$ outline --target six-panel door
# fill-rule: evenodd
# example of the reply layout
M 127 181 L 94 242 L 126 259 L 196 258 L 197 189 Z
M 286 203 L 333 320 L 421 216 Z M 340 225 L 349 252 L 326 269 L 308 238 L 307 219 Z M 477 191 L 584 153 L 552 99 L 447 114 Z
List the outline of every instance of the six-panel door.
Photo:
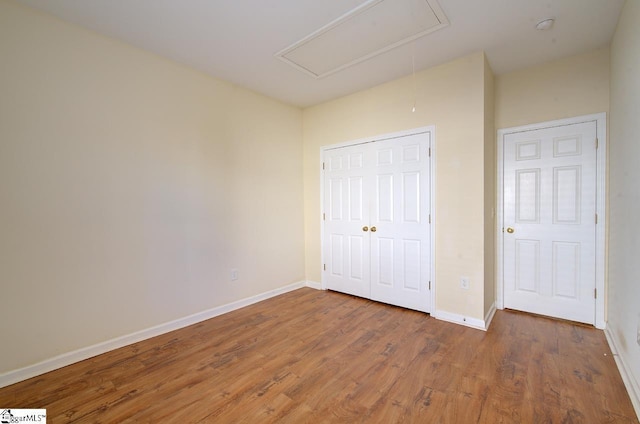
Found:
M 370 297 L 370 241 L 368 229 L 369 223 L 369 200 L 365 193 L 369 188 L 371 176 L 370 156 L 368 143 L 327 151 L 324 160 L 324 228 L 325 272 L 324 279 L 327 288 L 346 293 L 368 298 Z
M 327 288 L 417 310 L 428 312 L 430 308 L 429 277 L 430 273 L 429 178 L 429 156 L 430 132 L 329 150 L 325 153 L 324 194 L 325 215 L 324 238 L 326 269 L 325 282 Z
M 588 122 L 509 134 L 504 139 L 504 307 L 571 320 L 595 324 L 595 305 L 596 173 L 596 122 Z

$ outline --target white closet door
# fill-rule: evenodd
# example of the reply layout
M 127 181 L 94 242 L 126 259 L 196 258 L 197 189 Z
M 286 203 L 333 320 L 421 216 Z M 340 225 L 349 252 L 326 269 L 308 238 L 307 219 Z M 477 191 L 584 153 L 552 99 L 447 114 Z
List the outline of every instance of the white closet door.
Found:
M 429 209 L 429 134 L 419 134 L 372 144 L 374 189 L 371 199 L 371 299 L 400 306 L 427 312 L 430 306 L 429 287 L 430 242 Z
M 595 322 L 595 300 L 596 180 L 596 122 L 588 122 L 505 135 L 504 143 L 504 299 L 505 307 L 592 324 Z
M 365 198 L 366 184 L 370 183 L 370 166 L 365 166 L 368 145 L 363 144 L 328 151 L 325 156 L 324 189 L 325 223 L 324 227 L 325 285 L 330 289 L 366 298 L 370 298 L 370 249 L 369 232 L 362 229 L 369 226 L 369 204 Z
M 327 150 L 324 157 L 324 253 L 325 263 L 324 280 L 326 288 L 426 312 L 430 312 L 430 236 L 429 213 L 430 203 L 429 158 L 430 132 Z

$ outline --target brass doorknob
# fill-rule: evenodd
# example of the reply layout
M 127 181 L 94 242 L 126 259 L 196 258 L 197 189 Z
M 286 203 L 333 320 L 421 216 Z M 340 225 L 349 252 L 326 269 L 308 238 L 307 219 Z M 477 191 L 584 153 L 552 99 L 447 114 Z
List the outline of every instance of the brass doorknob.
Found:
M 509 227 L 508 227 L 506 231 L 511 234 L 512 232 L 513 234 L 515 230 L 513 228 Z
M 370 229 L 366 226 L 365 226 L 361 229 L 365 232 L 369 230 Z
M 376 232 L 377 230 L 375 226 L 371 227 L 371 232 Z

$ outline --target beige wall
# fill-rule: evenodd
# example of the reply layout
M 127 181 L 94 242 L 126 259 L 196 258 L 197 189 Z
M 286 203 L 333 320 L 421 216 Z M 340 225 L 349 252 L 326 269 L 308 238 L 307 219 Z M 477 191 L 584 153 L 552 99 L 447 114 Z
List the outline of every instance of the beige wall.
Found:
M 611 105 L 609 157 L 610 163 L 610 184 L 609 193 L 610 205 L 609 228 L 609 262 L 608 331 L 618 346 L 620 358 L 626 365 L 631 387 L 630 394 L 640 417 L 640 285 L 637 280 L 640 273 L 640 262 L 637 255 L 640 250 L 640 228 L 638 221 L 640 206 L 640 168 L 637 163 L 640 156 L 640 24 L 640 1 L 626 0 L 611 47 Z
M 496 259 L 495 250 L 495 234 L 496 180 L 496 143 L 495 120 L 495 98 L 494 94 L 495 88 L 494 75 L 485 56 L 484 67 L 484 181 L 484 252 L 485 257 L 484 266 L 484 316 L 494 307 L 496 296 L 495 263 Z
M 4 0 L 0 4 L 0 300 L 0 339 L 5 342 L 0 361 L 0 374 L 64 353 L 305 279 L 304 257 L 301 111 L 88 31 Z M 229 268 L 239 269 L 239 281 L 229 282 Z
M 478 319 L 484 319 L 484 178 L 485 120 L 484 116 L 485 100 L 485 61 L 483 53 L 476 53 L 416 74 L 416 90 L 411 76 L 391 82 L 304 110 L 303 119 L 305 207 L 306 279 L 321 282 L 320 201 L 320 147 L 366 137 L 435 124 L 436 166 L 435 221 L 436 237 L 435 259 L 437 292 L 436 297 L 436 309 Z M 459 281 L 461 276 L 468 276 L 472 284 L 470 290 L 461 290 Z M 416 95 L 416 113 L 410 112 Z
M 495 87 L 495 125 L 497 129 L 609 111 L 609 48 L 603 48 L 594 51 L 565 58 L 513 72 L 496 76 Z

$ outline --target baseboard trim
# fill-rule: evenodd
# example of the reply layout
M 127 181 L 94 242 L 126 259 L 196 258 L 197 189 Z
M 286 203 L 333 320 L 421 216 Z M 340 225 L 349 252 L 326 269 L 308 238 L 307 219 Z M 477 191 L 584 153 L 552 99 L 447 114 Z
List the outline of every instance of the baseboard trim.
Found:
M 306 281 L 305 283 L 306 287 L 312 288 L 318 290 L 323 290 L 322 285 L 321 283 L 313 281 Z
M 55 370 L 128 345 L 198 323 L 276 296 L 307 286 L 308 282 L 302 281 L 213 308 L 146 329 L 60 355 L 26 367 L 10 371 L 0 375 L 0 388 Z
M 440 310 L 436 310 L 433 316 L 437 319 L 453 323 L 462 325 L 476 329 L 486 331 L 487 328 L 484 320 L 468 317 L 461 315 L 445 311 Z
M 638 418 L 640 421 L 640 386 L 631 372 L 631 370 L 624 359 L 620 354 L 619 343 L 614 335 L 610 330 L 608 326 L 604 332 L 610 348 L 612 352 L 622 378 Z
M 495 316 L 496 310 L 496 304 L 495 302 L 490 306 L 489 310 L 485 316 L 484 324 L 485 326 L 485 331 L 489 329 L 491 323 L 494 316 Z

